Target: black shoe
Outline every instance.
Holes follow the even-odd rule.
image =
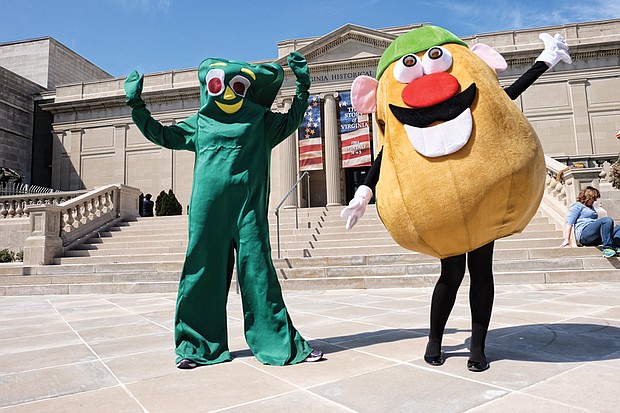
[[[490,365],[487,360],[481,361],[476,361],[468,360],[467,365],[468,370],[474,372],[482,372],[488,369],[489,369]]]
[[[424,355],[424,361],[428,364],[434,366],[440,366],[444,364],[445,360],[442,356],[442,354],[436,356],[432,356]]]
[[[176,367],[180,369],[192,369],[196,367],[197,367],[197,363],[189,359],[182,359],[177,363]]]
[[[307,362],[315,362],[319,361],[323,359],[323,352],[319,350],[313,349],[311,353],[308,355],[304,361]]]

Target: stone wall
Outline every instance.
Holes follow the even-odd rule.
[[[16,253],[23,250],[26,238],[30,235],[30,218],[16,218],[14,219],[4,219],[0,220],[0,250],[4,249],[8,249]]]
[[[16,171],[25,178],[23,182],[29,182],[31,166],[32,138],[34,115],[34,96],[42,91],[42,87],[4,68],[0,67],[0,105],[0,166],[8,167]]]
[[[18,74],[48,89],[54,89],[57,85],[110,78],[111,75],[52,38],[46,38],[0,44],[0,66]]]

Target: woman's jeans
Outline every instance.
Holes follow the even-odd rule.
[[[585,246],[596,246],[601,245],[604,247],[620,247],[620,226],[614,226],[614,222],[612,218],[608,217],[600,218],[588,224],[582,231],[579,240],[580,243]]]

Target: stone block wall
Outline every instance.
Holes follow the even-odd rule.
[[[44,90],[42,87],[4,68],[0,67],[0,105],[0,165],[13,169],[25,178],[23,182],[29,182],[31,168],[32,138],[34,115],[34,96]]]
[[[111,78],[112,76],[83,57],[74,52],[54,39],[46,38],[0,44],[0,66],[5,68],[40,85],[49,90],[53,90],[57,85],[83,82]]]

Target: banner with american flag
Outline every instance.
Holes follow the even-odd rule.
[[[298,130],[299,152],[300,171],[319,170],[323,170],[323,162],[321,132],[320,99],[318,95],[311,95],[308,100],[308,106],[301,124]]]
[[[342,167],[347,168],[371,166],[371,143],[370,138],[369,119],[367,114],[360,114],[356,112],[351,103],[350,92],[339,92],[340,132],[342,151]]]

